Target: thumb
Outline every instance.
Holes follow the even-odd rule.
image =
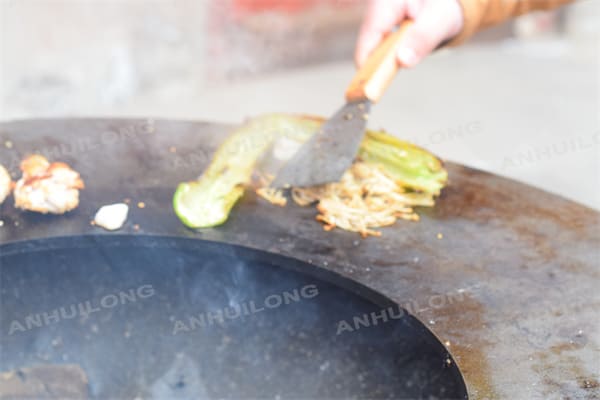
[[[432,38],[431,32],[424,32],[417,27],[413,25],[406,32],[396,51],[396,56],[399,63],[405,67],[412,67],[418,64],[422,59],[433,51],[439,42]]]
[[[432,4],[436,3],[439,6],[438,2],[427,2],[416,17],[413,24],[407,28],[405,33],[397,48],[396,53],[398,62],[403,66],[408,67],[412,67],[418,64],[421,60],[432,52],[443,42],[458,33],[462,26],[462,12],[458,3],[456,8],[450,7],[446,9],[443,7],[433,8]],[[451,4],[450,1],[444,4]]]
[[[362,65],[373,50],[379,44],[386,34],[390,32],[398,22],[403,20],[406,16],[406,12],[403,0],[370,0],[368,4],[366,15],[361,28],[357,43],[355,54],[355,61],[358,66]]]

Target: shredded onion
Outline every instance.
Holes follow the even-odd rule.
[[[287,204],[287,200],[283,193],[283,191],[279,189],[264,187],[265,188],[260,188],[255,191],[259,196],[263,198],[272,204],[283,207]]]
[[[370,236],[380,236],[382,232],[372,229],[394,224],[399,219],[416,221],[420,218],[411,207],[416,206],[434,206],[433,194],[414,191],[389,176],[381,166],[360,161],[356,161],[344,174],[339,182],[307,188],[292,188],[291,196],[295,203],[301,206],[306,206],[317,203],[316,207],[319,212],[316,219],[324,224],[324,230],[330,230],[336,227],[349,231],[359,232],[363,237]],[[271,203],[282,206],[286,205],[286,199],[282,190],[269,188],[260,188],[257,193]]]

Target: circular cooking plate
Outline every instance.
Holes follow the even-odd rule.
[[[458,369],[444,347],[424,325],[375,292],[332,273],[296,260],[246,248],[198,240],[166,237],[100,235],[48,239],[0,245],[2,324],[1,343],[1,369],[5,371],[40,364],[78,364],[87,374],[91,398],[154,398],[177,399],[229,398],[301,398],[305,399],[358,398],[466,398],[466,388]]]

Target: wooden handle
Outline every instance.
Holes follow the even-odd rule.
[[[407,28],[412,25],[412,21],[406,19],[397,30],[387,35],[369,56],[365,63],[357,72],[346,91],[346,100],[349,102],[360,100],[368,99],[373,102],[377,102],[390,83],[400,67],[396,59],[396,51],[398,43],[402,40]]]

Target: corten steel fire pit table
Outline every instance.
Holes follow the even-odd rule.
[[[342,231],[326,232],[314,221],[315,209],[292,206],[276,208],[247,193],[223,226],[194,232],[184,227],[172,212],[171,200],[177,182],[195,178],[209,162],[212,153],[232,127],[219,124],[192,122],[81,119],[24,121],[0,124],[0,143],[10,140],[14,146],[0,148],[0,161],[16,176],[20,158],[34,151],[72,165],[86,181],[79,208],[63,216],[46,216],[14,210],[11,198],[0,207],[1,371],[13,371],[36,365],[78,364],[88,377],[90,398],[465,398],[467,390],[470,398],[594,398],[599,395],[597,322],[600,236],[599,213],[559,197],[491,174],[448,163],[450,182],[434,209],[420,209],[421,222],[401,222],[383,230],[383,237],[362,239],[356,234]],[[128,223],[118,232],[108,232],[89,224],[99,206],[131,199]]]

